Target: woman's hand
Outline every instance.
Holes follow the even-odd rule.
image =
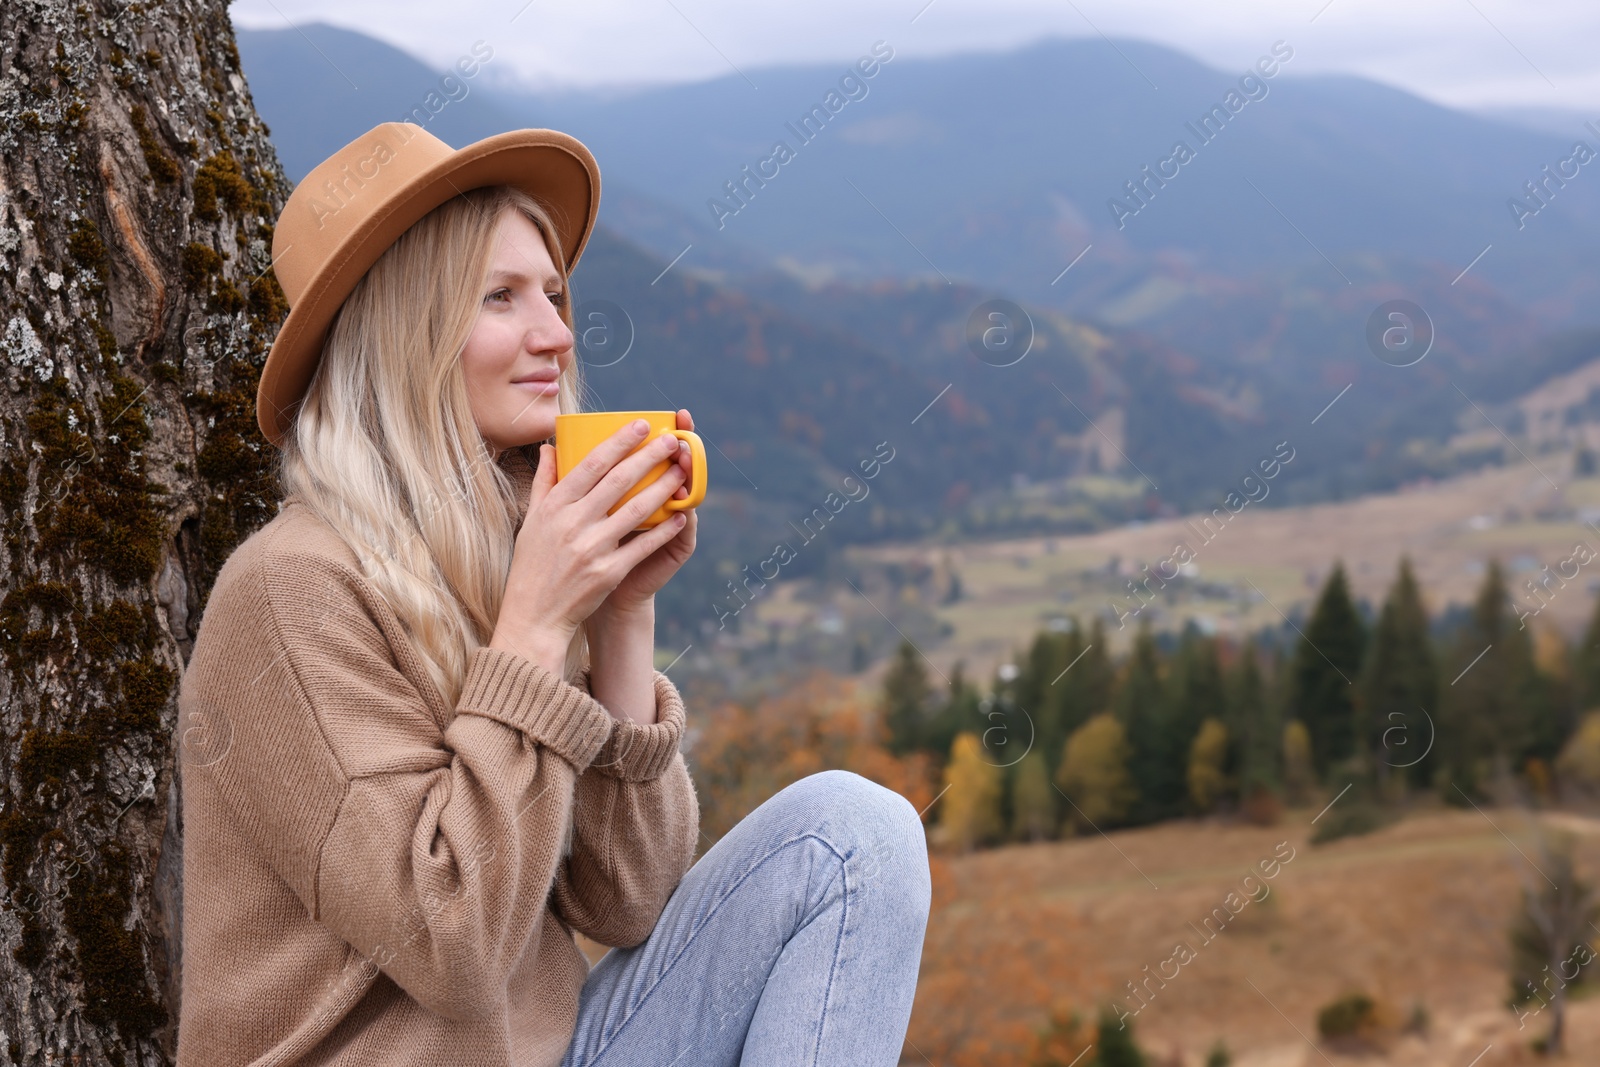
[[[639,562],[606,598],[595,613],[602,619],[620,617],[653,605],[654,596],[691,556],[696,545],[697,509],[691,508],[679,513],[686,516],[687,521],[674,537],[667,540]],[[678,452],[677,462],[683,477],[673,494],[674,498],[681,499],[688,496],[687,482],[692,472],[692,461],[689,448],[685,447]],[[677,411],[677,429],[694,430],[693,418],[686,408]],[[625,545],[656,531],[630,533],[623,543]],[[672,474],[670,468],[663,480]]]
[[[657,464],[676,455],[677,438],[668,436],[638,448],[646,437],[630,423],[599,444],[562,479],[556,480],[554,447],[542,444],[527,511],[517,537],[500,614],[490,646],[522,654],[559,674],[567,647],[577,630],[641,564],[666,544],[680,542],[682,530],[688,529],[691,549],[695,518],[673,516],[657,526],[632,536],[635,527],[681,489],[686,476],[681,462],[673,465],[619,507],[617,502]],[[649,582],[634,580],[621,602],[631,604]],[[661,574],[657,587],[676,566]]]

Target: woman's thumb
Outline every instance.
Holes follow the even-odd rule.
[[[556,482],[556,454],[553,446],[546,444],[540,444],[538,454],[538,460],[532,485],[532,499],[536,501],[542,498]]]

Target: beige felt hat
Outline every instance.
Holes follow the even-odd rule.
[[[570,272],[593,231],[600,195],[599,167],[590,151],[571,135],[547,129],[522,129],[492,136],[456,150],[414,123],[387,122],[358,137],[313,169],[291,194],[276,222],[272,252],[273,269],[291,309],[270,349],[260,379],[257,398],[258,424],[270,443],[281,446],[316,367],[330,323],[361,277],[411,225],[452,197],[475,188],[503,184],[521,188],[549,209]]]

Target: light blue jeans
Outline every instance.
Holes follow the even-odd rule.
[[[790,784],[746,816],[685,873],[647,941],[629,949],[610,949],[593,967],[581,991],[575,1033],[561,1067],[894,1067],[899,1062],[913,1001],[932,892],[924,831],[918,812],[906,798],[853,772],[828,769]]]

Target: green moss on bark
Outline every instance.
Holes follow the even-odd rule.
[[[240,216],[253,209],[259,213],[270,211],[270,207],[245,177],[236,158],[229,151],[221,151],[208,158],[197,171],[194,183],[194,212],[196,217],[208,221],[219,221],[218,204],[220,200],[233,216]]]
[[[131,119],[139,144],[152,178],[159,184],[174,184],[181,174],[179,166],[149,128],[147,113],[143,107],[136,105],[131,110]]]
[[[99,857],[100,873],[88,872],[73,880],[63,908],[65,925],[76,941],[78,966],[84,985],[85,1003],[84,1020],[94,1026],[117,1025],[124,1034],[147,1034],[168,1023],[168,1011],[152,994],[145,978],[145,954],[137,932],[124,929],[124,921],[131,909],[132,874],[129,859],[121,844],[109,841]]]

